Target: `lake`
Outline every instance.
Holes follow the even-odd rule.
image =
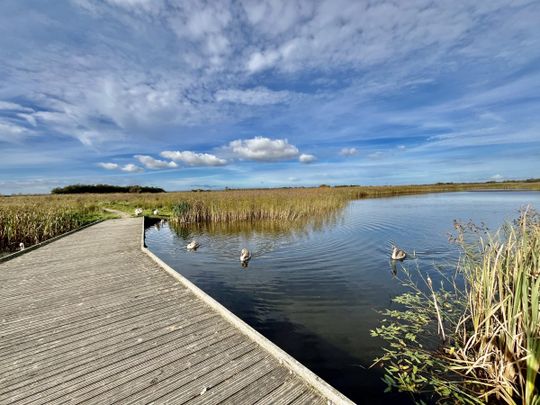
[[[528,204],[540,209],[540,193],[525,191],[478,191],[421,195],[352,201],[343,211],[332,217],[300,224],[272,223],[222,225],[195,225],[173,229],[166,224],[149,227],[146,231],[146,245],[172,267],[253,327],[353,400],[360,403],[409,403],[408,396],[383,393],[385,386],[380,380],[382,370],[370,367],[374,358],[381,354],[381,341],[371,337],[369,331],[378,325],[380,318],[379,311],[391,305],[391,299],[404,290],[391,270],[389,256],[392,241],[408,252],[416,251],[416,259],[405,261],[404,266],[417,266],[424,272],[431,272],[436,265],[454,266],[458,256],[457,248],[448,242],[448,234],[453,231],[453,220],[482,222],[494,230],[505,221],[516,218],[521,207]],[[248,268],[241,267],[239,260],[240,250],[245,246],[254,254]],[[185,244],[196,238],[202,246],[195,252],[186,251]]]

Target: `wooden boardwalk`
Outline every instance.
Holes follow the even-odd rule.
[[[311,404],[350,403],[346,398],[297,364],[291,359],[281,356],[277,348],[237,322],[232,322],[204,298],[179,279],[171,276],[146,253],[141,250],[142,218],[108,220],[0,264],[0,404],[91,403],[98,404],[121,403],[218,404]]]

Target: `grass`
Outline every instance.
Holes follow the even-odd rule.
[[[433,393],[439,402],[529,404],[540,405],[540,381],[537,377],[540,363],[540,216],[534,212],[525,211],[514,223],[507,224],[494,234],[472,225],[456,225],[458,233],[456,240],[463,253],[455,278],[449,279],[438,288],[434,288],[430,278],[420,275],[419,279],[425,282],[419,286],[409,278],[405,283],[411,290],[394,300],[402,309],[386,311],[382,326],[372,331],[372,335],[383,338],[387,342],[386,352],[377,362],[385,365],[387,387],[418,394]],[[439,336],[439,340],[435,345],[432,337]]]
[[[540,190],[540,182],[516,182],[514,183],[483,183],[416,185],[412,186],[332,187],[281,189],[259,189],[204,192],[96,194],[0,197],[0,251],[15,250],[20,242],[30,245],[73,229],[97,219],[109,217],[102,208],[112,208],[132,214],[137,207],[143,208],[144,215],[151,216],[154,209],[159,209],[159,216],[169,217],[173,224],[254,222],[263,221],[279,221],[285,224],[307,219],[320,218],[339,211],[352,199],[387,197],[401,195],[476,189],[526,189]]]
[[[476,183],[392,186],[366,186],[276,189],[261,189],[231,190],[207,192],[192,192],[125,194],[96,194],[84,196],[98,204],[120,210],[132,214],[137,207],[144,208],[144,215],[152,215],[152,211],[157,208],[162,216],[170,217],[174,222],[182,223],[203,222],[225,222],[271,220],[293,220],[320,215],[343,208],[350,200],[366,198],[375,198],[424,193],[486,189],[519,189],[540,190],[540,182],[514,182],[512,183]]]
[[[77,228],[107,216],[95,204],[79,199],[69,199],[54,197],[11,197],[1,199],[0,212],[0,251],[13,251],[19,248],[19,243],[29,246]]]

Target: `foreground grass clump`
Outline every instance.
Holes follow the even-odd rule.
[[[440,288],[434,288],[430,277],[419,277],[426,282],[424,288],[417,286],[410,277],[406,283],[412,290],[393,300],[404,309],[386,311],[382,326],[372,331],[372,335],[382,337],[388,344],[385,355],[376,360],[385,366],[387,387],[416,394],[433,394],[441,402],[477,403],[540,404],[540,382],[537,377],[540,364],[540,218],[537,213],[524,211],[518,220],[501,228],[497,233],[491,234],[477,227],[456,225],[458,232],[456,240],[463,253],[455,278],[443,280]]]
[[[28,246],[32,245],[82,226],[103,217],[102,211],[97,205],[80,200],[44,196],[31,198],[13,197],[2,199],[0,205],[0,251],[7,252],[16,250],[21,242]]]

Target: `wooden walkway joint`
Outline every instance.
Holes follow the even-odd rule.
[[[348,399],[231,313],[168,266],[142,246],[142,218],[124,218],[99,223],[0,264],[0,404],[90,403],[97,404],[185,404],[352,404]]]

